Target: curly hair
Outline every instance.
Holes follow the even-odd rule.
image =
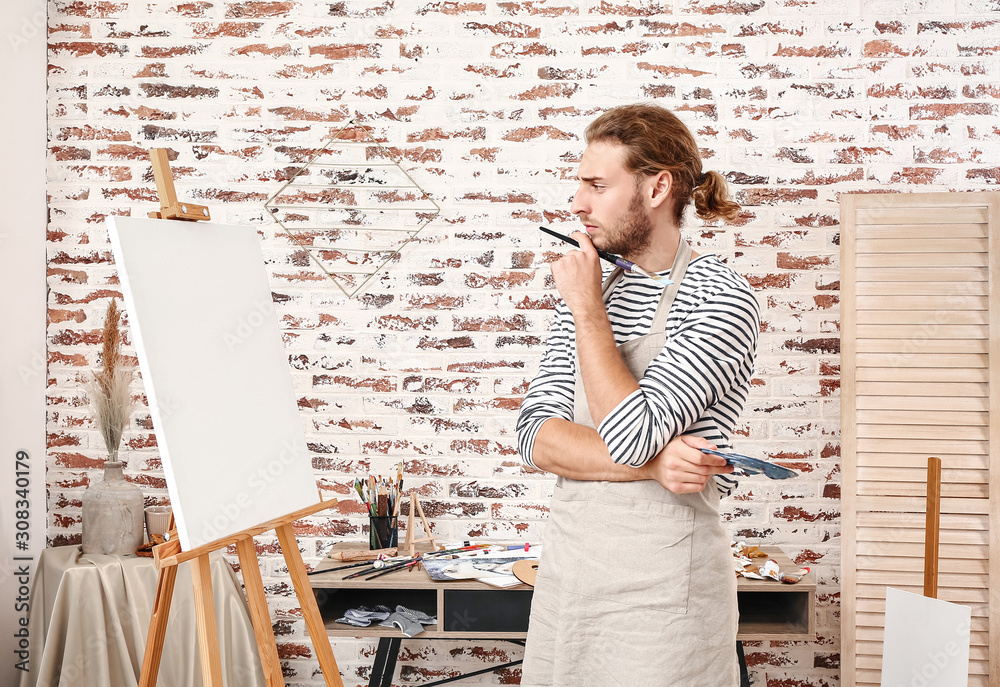
[[[720,218],[729,221],[735,220],[741,207],[729,197],[726,180],[716,171],[703,172],[699,150],[691,133],[674,113],[660,106],[647,104],[634,104],[616,107],[603,113],[588,126],[585,133],[587,143],[598,141],[616,142],[626,147],[625,168],[639,178],[669,171],[672,177],[672,196],[676,223],[680,225],[686,207],[693,199],[697,216],[702,219]]]

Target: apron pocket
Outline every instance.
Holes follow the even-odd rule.
[[[688,606],[695,520],[695,508],[671,503],[627,497],[602,491],[596,482],[581,490],[560,488],[555,489],[553,507],[569,536],[556,564],[563,568],[556,573],[565,580],[565,591],[601,600],[617,606],[676,614],[685,614]]]

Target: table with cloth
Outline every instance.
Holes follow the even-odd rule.
[[[30,597],[29,626],[29,670],[22,674],[20,687],[135,687],[138,683],[158,577],[152,558],[114,555],[83,554],[79,545],[45,549],[40,555]],[[228,562],[218,553],[210,557],[222,669],[226,686],[264,687],[265,683],[247,606],[239,583]],[[198,687],[202,684],[190,567],[189,562],[179,565],[157,682],[172,687]]]

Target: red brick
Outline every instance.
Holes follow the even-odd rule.
[[[736,200],[739,204],[752,206],[761,205],[775,205],[785,203],[799,203],[806,200],[817,200],[818,192],[814,189],[790,189],[774,188],[772,189],[743,189],[737,192]]]
[[[493,24],[486,24],[475,22],[468,22],[464,24],[464,29],[474,34],[481,35],[488,35],[503,36],[513,38],[537,38],[541,36],[541,31],[540,27],[527,24],[504,21]]]
[[[636,66],[641,71],[650,71],[660,75],[668,77],[685,76],[697,77],[711,74],[711,72],[685,67],[673,65],[655,65],[648,62],[639,62]]]
[[[525,14],[531,16],[553,17],[567,15],[575,15],[580,11],[577,4],[556,5],[548,0],[525,0],[517,2],[498,2],[497,5],[504,14],[517,15]]]
[[[65,23],[61,24],[50,24],[48,28],[48,32],[50,36],[60,33],[75,33],[77,38],[88,39],[92,38],[90,25],[86,23],[82,24],[72,24]]]
[[[922,46],[918,45],[909,49],[895,40],[883,39],[879,39],[867,42],[863,45],[862,55],[869,58],[876,57],[914,57],[923,56],[928,54],[928,50]]]
[[[441,0],[437,2],[431,2],[416,10],[417,15],[433,14],[437,13],[445,15],[486,14],[486,4],[478,2],[462,2],[454,0]]]
[[[246,22],[224,21],[217,23],[194,23],[190,25],[195,38],[204,38],[208,39],[224,37],[239,38],[249,38],[257,35],[264,23],[260,22]]]
[[[287,17],[300,7],[297,2],[248,1],[246,2],[228,3],[225,15],[227,19],[249,17],[253,18],[264,17]]]
[[[765,0],[730,0],[723,2],[716,0],[685,0],[679,4],[679,10],[684,13],[721,14],[749,15],[762,9],[766,6]]]
[[[411,143],[435,140],[451,140],[463,138],[471,140],[484,140],[486,137],[486,130],[482,127],[470,128],[464,130],[452,131],[447,132],[440,128],[427,129],[419,132],[412,133],[407,136],[407,142]]]
[[[56,55],[67,54],[77,58],[87,56],[105,57],[113,55],[125,55],[128,51],[127,46],[113,43],[105,43],[86,41],[78,41],[76,42],[49,43],[49,50]]]
[[[568,98],[574,95],[580,90],[581,86],[576,83],[561,83],[557,84],[549,84],[538,86],[513,96],[517,100],[533,100],[553,98]]]
[[[91,18],[110,18],[128,11],[128,2],[117,3],[101,0],[94,2],[86,2],[82,0],[75,0],[71,2],[59,2],[53,3],[58,14]]]
[[[793,46],[791,45],[787,46],[780,43],[772,56],[779,57],[802,57],[825,58],[837,58],[849,55],[851,51],[850,47],[846,45],[813,45],[805,46],[801,45]]]
[[[645,18],[639,20],[639,24],[643,31],[643,35],[647,37],[658,36],[683,37],[694,36],[709,36],[717,34],[726,34],[726,27],[715,23],[699,25],[686,22],[665,22]]]
[[[981,169],[971,169],[966,171],[966,178],[970,180],[979,180],[991,184],[1000,184],[1000,168],[994,167],[993,168]]]
[[[546,56],[555,56],[557,52],[555,48],[536,42],[527,43],[511,41],[495,45],[490,52],[490,56],[494,58],[515,57]]]
[[[344,44],[340,45],[329,45],[309,46],[309,55],[320,55],[332,60],[355,59],[363,58],[376,59],[380,56],[380,47],[376,44]]]

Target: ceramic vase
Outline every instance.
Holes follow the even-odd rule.
[[[103,481],[92,482],[84,493],[82,509],[82,553],[115,555],[134,554],[143,541],[144,499],[141,489],[123,479],[122,462],[106,460]]]

